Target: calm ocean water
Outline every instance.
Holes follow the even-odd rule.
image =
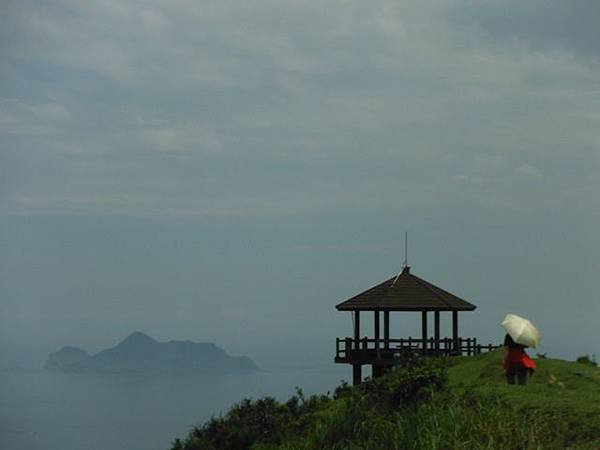
[[[200,374],[73,374],[51,373],[40,370],[0,371],[0,449],[28,450],[167,450],[175,437],[183,437],[193,425],[201,423],[212,415],[226,411],[230,405],[245,397],[256,398],[268,395],[284,400],[293,395],[295,386],[301,387],[306,394],[332,392],[342,378],[349,379],[349,368],[332,364],[321,367],[297,369],[269,369],[251,374],[214,375]]]

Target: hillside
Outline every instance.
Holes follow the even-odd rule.
[[[64,347],[59,351],[50,354],[45,365],[45,369],[69,372],[111,372],[165,370],[204,370],[230,372],[252,371],[258,368],[249,357],[236,357],[230,356],[222,349],[212,343],[196,343],[189,341],[179,341],[159,342],[141,332],[133,332],[116,346],[99,352],[92,356],[83,350],[73,347]]]
[[[504,349],[498,350],[475,357],[459,357],[447,359],[408,360],[405,366],[382,378],[353,387],[343,384],[331,395],[304,397],[301,390],[284,404],[270,398],[240,401],[224,417],[216,417],[191,431],[184,440],[175,440],[171,450],[230,449],[272,450],[277,449],[513,449],[600,449],[600,369],[591,365],[554,359],[536,359],[538,369],[526,386],[506,385],[501,365]]]

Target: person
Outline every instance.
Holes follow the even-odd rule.
[[[504,345],[508,350],[504,358],[503,363],[508,384],[515,384],[515,375],[518,381],[518,384],[525,385],[526,383],[528,372],[531,377],[536,367],[535,362],[529,357],[525,351],[526,346],[515,342],[508,333],[505,335]]]

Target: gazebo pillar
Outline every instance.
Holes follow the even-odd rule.
[[[390,313],[389,311],[384,311],[384,347],[387,351],[390,347],[389,343],[390,333],[389,327]]]
[[[355,309],[354,314],[354,350],[358,351],[360,348],[360,311]],[[362,379],[362,364],[353,364],[353,385],[357,385],[361,383]]]
[[[372,364],[372,378],[380,377],[383,373],[383,367],[379,364],[380,358],[380,310],[374,310],[374,337],[375,345],[376,359],[377,363]]]
[[[422,348],[424,352],[427,350],[427,311],[422,311]]]
[[[380,315],[378,310],[374,310],[374,333],[375,345],[375,349],[378,355],[379,355],[380,343]]]
[[[440,341],[439,343],[440,335],[440,312],[435,310],[434,315],[434,329],[435,349],[439,351],[440,345]]]
[[[360,312],[361,311],[358,310],[354,311],[354,349],[359,351],[360,347]]]
[[[362,381],[362,365],[360,364],[354,364],[352,365],[353,369],[353,385],[355,386],[359,385]]]
[[[452,310],[452,330],[453,348],[454,352],[458,352],[459,351],[458,334],[458,311],[454,310],[453,312]]]

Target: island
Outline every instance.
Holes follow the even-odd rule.
[[[167,342],[160,342],[141,332],[135,331],[116,346],[91,355],[85,350],[70,346],[64,347],[58,351],[50,354],[44,366],[45,370],[68,372],[118,372],[170,370],[185,371],[238,372],[250,372],[258,370],[257,365],[249,358],[245,356],[230,356],[222,349],[213,343],[172,340]]]

